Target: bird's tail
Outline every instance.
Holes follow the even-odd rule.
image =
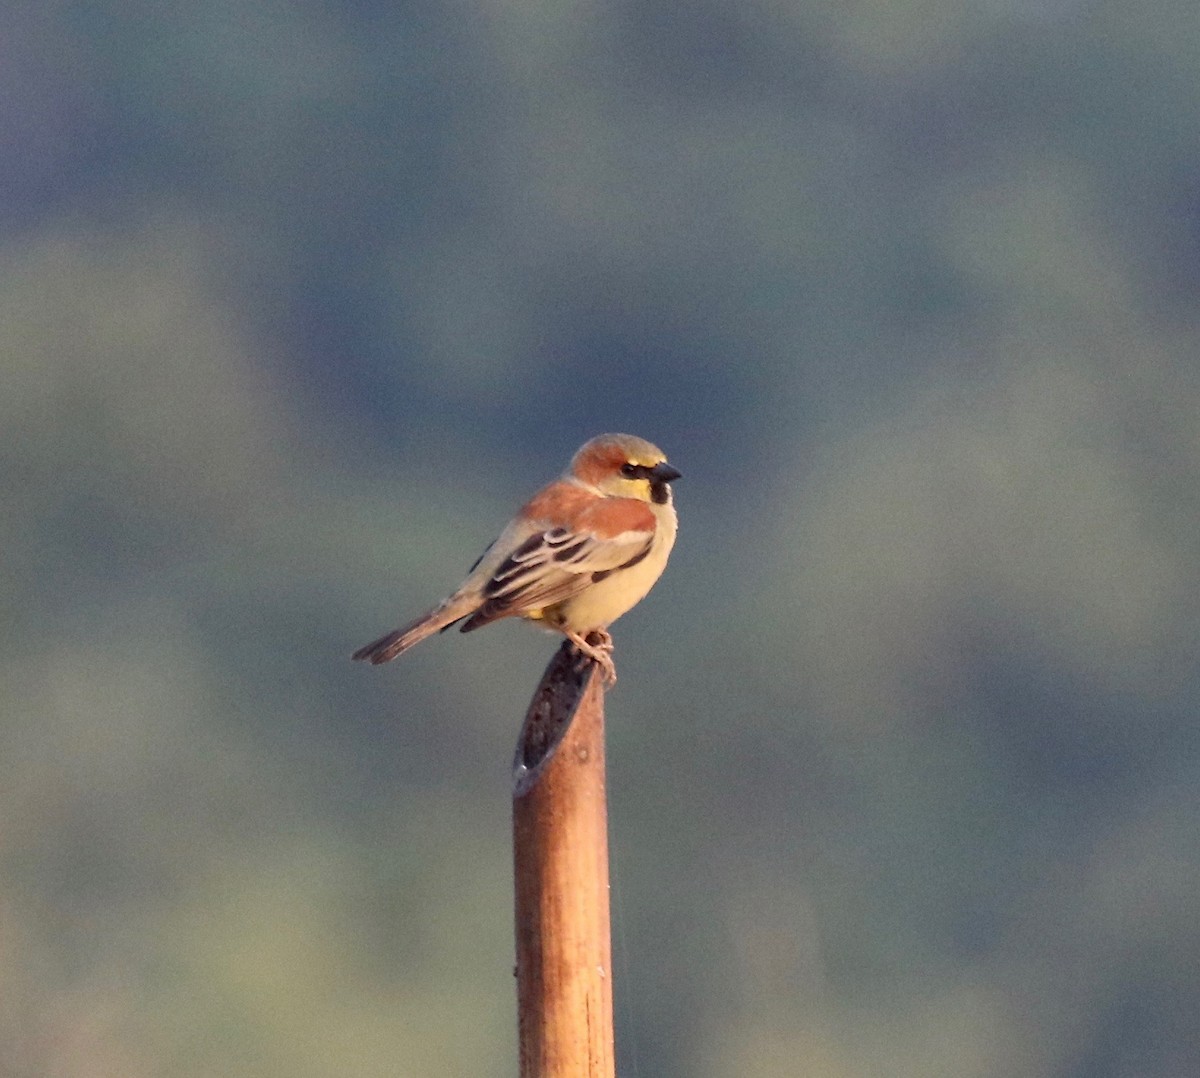
[[[478,605],[478,601],[469,597],[454,595],[412,622],[387,634],[357,650],[351,657],[356,661],[367,661],[375,665],[390,661],[424,639],[448,627],[474,611]]]

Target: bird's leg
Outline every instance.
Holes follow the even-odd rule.
[[[591,630],[587,635],[563,629],[564,633],[580,653],[591,659],[601,666],[606,686],[611,688],[618,680],[612,656],[613,642],[610,634],[604,629]]]
[[[611,634],[605,629],[593,629],[586,634],[587,641],[592,646],[608,653],[612,652],[614,648],[614,643]]]

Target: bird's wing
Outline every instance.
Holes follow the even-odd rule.
[[[556,522],[534,519],[525,526],[526,536],[492,567],[480,588],[484,601],[478,610],[461,628],[466,632],[503,617],[535,611],[571,597],[615,571],[632,566],[649,554],[657,522],[648,505],[636,499],[592,497]],[[526,509],[539,509],[536,499]]]

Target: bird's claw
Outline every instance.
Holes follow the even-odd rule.
[[[596,629],[585,635],[569,631],[565,634],[578,652],[594,661],[601,667],[606,687],[611,688],[617,681],[616,669],[612,658],[613,642],[611,635],[606,630]]]

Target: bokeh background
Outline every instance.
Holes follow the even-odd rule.
[[[1200,10],[1192,0],[793,0],[416,2],[57,0],[8,8],[0,41],[0,565],[6,601],[0,628],[0,1072],[20,1077],[515,1076],[509,825],[509,765],[520,717],[555,641],[517,624],[439,639],[379,671],[351,665],[349,651],[442,595],[522,499],[595,432],[626,429],[662,444],[680,469],[681,542],[657,591],[617,627],[621,681],[608,703],[620,1073],[638,1078],[1187,1078],[1200,1073],[1200,363]]]

